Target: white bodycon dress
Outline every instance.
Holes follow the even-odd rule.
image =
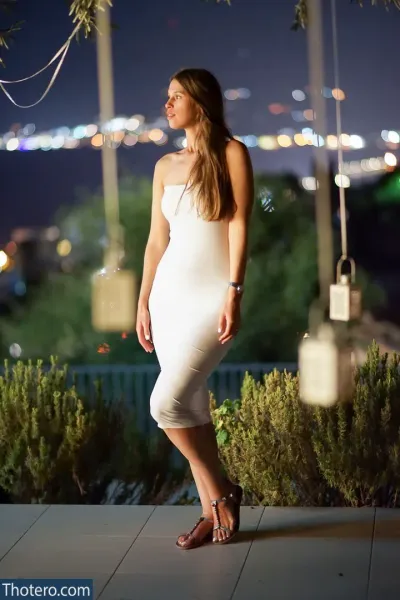
[[[150,399],[150,412],[160,428],[182,428],[202,425],[211,421],[207,378],[229,350],[233,341],[223,344],[219,343],[218,323],[220,314],[227,296],[229,277],[229,258],[228,225],[226,221],[207,222],[199,216],[196,207],[192,205],[192,190],[185,190],[185,185],[164,186],[161,208],[170,225],[170,242],[157,268],[149,300],[152,339],[161,370]]]

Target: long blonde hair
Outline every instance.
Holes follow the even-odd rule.
[[[213,74],[205,69],[187,68],[179,71],[170,78],[179,82],[197,106],[199,113],[199,125],[196,140],[197,158],[191,169],[189,178],[190,188],[196,189],[196,207],[202,218],[208,221],[220,220],[231,217],[235,211],[235,206],[226,155],[226,142],[234,138],[225,121],[223,95],[219,82]]]

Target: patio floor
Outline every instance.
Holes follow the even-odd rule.
[[[104,600],[156,600],[173,598],[180,600],[398,600],[400,596],[400,510],[383,509],[242,507],[242,530],[232,544],[218,547],[207,545],[193,551],[182,551],[175,547],[176,536],[193,526],[200,513],[199,506],[117,506],[113,505],[89,506],[61,505],[0,505],[0,578],[94,578],[94,597]]]

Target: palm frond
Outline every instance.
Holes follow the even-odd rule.
[[[112,6],[112,0],[71,0],[70,5],[70,14],[73,18],[73,23],[80,22],[85,38],[90,37],[93,32],[96,28],[95,22],[96,20],[96,14],[97,10],[102,10],[105,4]]]
[[[9,44],[14,40],[14,34],[22,28],[23,20],[5,28],[0,29],[0,51],[9,48]],[[10,13],[15,6],[17,0],[0,0],[0,10],[5,12]],[[4,62],[2,57],[0,54],[0,65],[4,67]]]
[[[307,7],[307,0],[299,0],[295,6],[295,18],[292,27],[293,30],[297,30],[300,28],[305,29],[307,25],[308,20]],[[400,10],[400,0],[367,0],[373,6],[383,5],[387,10],[391,5]],[[365,3],[364,0],[350,0],[350,3],[357,3],[361,7],[363,7]]]

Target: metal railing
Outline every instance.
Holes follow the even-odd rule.
[[[101,382],[104,397],[109,401],[122,399],[130,404],[135,408],[140,429],[150,430],[152,421],[149,411],[149,399],[160,370],[157,365],[78,365],[69,367],[69,378],[75,377],[77,388],[79,393],[89,398],[93,398],[96,380]],[[240,363],[236,364],[222,363],[213,373],[208,380],[208,388],[214,395],[218,405],[228,398],[233,400],[239,397],[243,379],[246,372],[250,373],[256,380],[260,380],[264,374],[274,370],[296,372],[298,368],[297,363]]]

